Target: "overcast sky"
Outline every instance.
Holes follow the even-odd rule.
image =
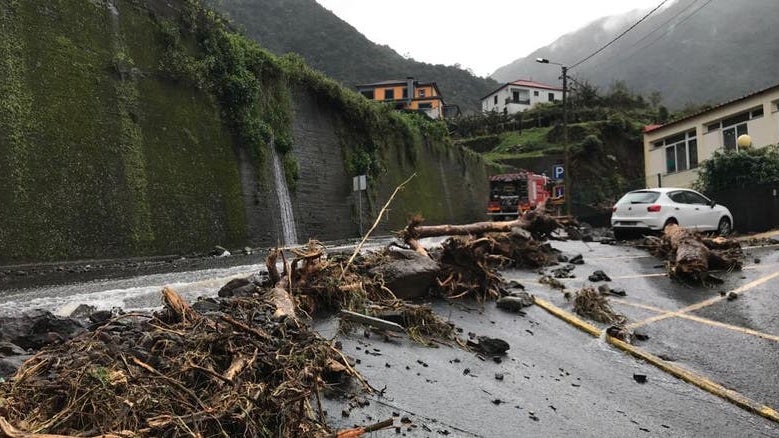
[[[526,55],[541,47],[549,44],[564,34],[574,31],[599,18],[637,10],[632,18],[638,19],[646,12],[659,4],[660,0],[447,0],[315,0],[354,27],[373,42],[390,46],[401,55],[423,62],[448,65],[458,64],[473,71],[478,76],[487,76],[498,68]],[[632,23],[614,23],[627,26]]]

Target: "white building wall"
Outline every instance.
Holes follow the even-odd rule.
[[[666,187],[689,187],[697,178],[698,168],[670,174],[666,174],[665,147],[654,148],[653,143],[659,140],[694,129],[696,130],[699,167],[704,160],[711,158],[714,152],[723,148],[723,134],[721,128],[708,132],[708,125],[740,113],[762,106],[764,115],[746,122],[748,133],[752,139],[753,147],[761,147],[772,144],[779,144],[779,112],[777,112],[777,103],[779,103],[779,89],[770,92],[764,93],[721,107],[712,110],[671,126],[654,130],[644,135],[645,176],[647,187],[658,187],[657,173],[661,174],[662,185]]]
[[[562,91],[552,90],[510,85],[503,88],[497,92],[482,100],[482,112],[488,112],[493,111],[501,113],[506,110],[507,114],[513,114],[527,110],[539,103],[545,103],[549,102],[548,97],[549,93],[554,93],[556,100],[562,100]],[[513,90],[523,90],[527,91],[528,95],[529,104],[522,104],[510,102],[513,96]],[[534,91],[538,91],[539,96],[535,96]],[[494,98],[497,93],[497,105]],[[508,98],[509,103],[506,102]]]

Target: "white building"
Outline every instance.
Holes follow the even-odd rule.
[[[738,149],[737,138],[745,133],[751,137],[753,147],[761,147],[773,144],[779,144],[779,84],[771,87],[719,105],[702,112],[662,125],[651,125],[644,128],[644,151],[646,187],[689,187],[696,180],[700,163],[709,158],[718,150]]]
[[[481,99],[483,112],[489,112],[493,111],[508,114],[512,114],[530,109],[539,103],[546,102],[552,102],[562,100],[562,88],[555,87],[532,81],[526,80],[516,80],[516,81],[504,84],[499,88]]]

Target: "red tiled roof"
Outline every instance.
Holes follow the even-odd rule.
[[[553,90],[558,91],[562,91],[562,87],[556,87],[529,80],[524,80],[520,79],[509,83],[509,84],[514,85],[529,87],[536,88]]]

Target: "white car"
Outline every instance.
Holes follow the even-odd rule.
[[[715,231],[721,235],[728,235],[733,229],[733,218],[729,210],[724,206],[718,204],[696,191],[683,188],[653,188],[633,191],[624,195],[612,209],[611,225],[616,239],[622,239],[630,233],[641,231],[662,231],[667,224],[675,223],[682,227],[698,231]]]

